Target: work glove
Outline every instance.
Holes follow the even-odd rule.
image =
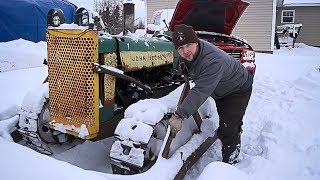
[[[171,127],[171,133],[173,137],[175,137],[177,133],[181,130],[182,126],[182,120],[177,114],[173,114],[169,120],[169,123]]]

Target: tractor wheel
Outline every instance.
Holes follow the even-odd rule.
[[[57,141],[53,134],[53,132],[49,127],[50,118],[49,105],[49,101],[47,101],[44,105],[39,116],[38,117],[37,127],[38,133],[41,139],[46,143],[57,143]]]

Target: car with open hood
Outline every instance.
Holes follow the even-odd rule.
[[[255,61],[255,53],[250,45],[246,40],[235,36],[231,35],[234,28],[241,16],[245,10],[249,5],[249,3],[241,0],[205,0],[207,1],[199,0],[180,0],[177,5],[170,23],[170,30],[174,32],[174,26],[180,24],[184,24],[192,26],[196,33],[199,38],[210,42],[226,52],[233,57],[238,60],[250,71],[254,74],[256,68]]]

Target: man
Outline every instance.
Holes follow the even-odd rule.
[[[195,85],[190,91],[182,103],[178,106],[176,111],[169,121],[174,136],[180,131],[182,124],[182,120],[188,118],[199,109],[199,108],[206,100],[210,96],[215,100],[217,110],[219,117],[219,126],[217,134],[222,143],[222,152],[223,162],[231,164],[237,163],[240,150],[240,138],[242,130],[242,119],[245,113],[252,91],[253,75],[244,68],[239,62],[229,55],[212,44],[200,39],[198,39],[192,27],[182,24],[175,26],[173,36],[173,42],[182,59],[181,61],[186,63],[190,76],[194,81]]]

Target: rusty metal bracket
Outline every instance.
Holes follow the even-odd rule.
[[[215,130],[213,137],[208,137],[193,153],[184,161],[182,166],[179,171],[176,175],[174,179],[175,180],[183,180],[185,176],[188,171],[200,158],[209,148],[218,138],[216,131]]]

